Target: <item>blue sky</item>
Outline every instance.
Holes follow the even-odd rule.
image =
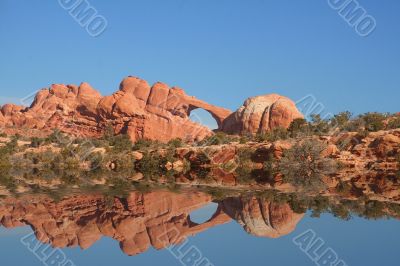
[[[359,2],[377,22],[377,29],[369,37],[361,37],[328,4],[327,0],[300,1],[296,0],[177,0],[107,1],[93,0],[89,1],[108,22],[108,27],[100,37],[92,38],[56,0],[0,0],[0,102],[15,102],[38,89],[48,86],[53,83],[79,83],[86,80],[104,95],[110,94],[117,89],[122,78],[128,75],[138,76],[152,83],[158,81],[182,87],[190,94],[214,104],[234,110],[240,106],[247,97],[271,93],[278,93],[296,100],[311,94],[326,107],[326,111],[334,113],[345,110],[355,113],[371,111],[392,112],[399,111],[400,57],[400,2],[396,0],[359,0]]]

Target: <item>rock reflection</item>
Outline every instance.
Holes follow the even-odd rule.
[[[228,198],[220,203],[222,210],[241,225],[242,225],[246,232],[252,235],[263,237],[276,238],[286,235],[294,231],[298,222],[303,218],[304,214],[298,214],[293,211],[288,203],[276,203],[254,197],[248,198]]]
[[[112,197],[99,194],[78,194],[65,197],[58,201],[44,195],[26,195],[15,198],[11,197],[1,200],[0,209],[0,224],[7,228],[13,228],[23,226],[30,226],[34,232],[38,240],[58,248],[74,247],[78,246],[85,250],[104,237],[110,237],[119,242],[121,250],[126,254],[131,256],[142,253],[150,248],[161,249],[181,243],[185,238],[192,236],[213,227],[227,223],[233,220],[240,224],[248,234],[260,237],[277,238],[291,233],[309,208],[315,213],[330,212],[337,217],[346,217],[346,212],[357,210],[360,216],[378,218],[385,216],[400,218],[400,208],[397,204],[368,201],[364,203],[353,201],[343,201],[313,196],[307,199],[296,199],[297,195],[268,193],[254,194],[238,194],[219,198],[205,192],[192,190],[179,193],[169,191],[160,190],[145,193],[137,191],[131,192],[125,197]],[[218,208],[210,219],[200,224],[193,222],[190,218],[190,213],[206,206],[212,202],[218,203]]]
[[[158,191],[146,193],[131,192],[127,198],[121,198],[115,197],[110,204],[109,199],[100,195],[79,195],[65,198],[59,202],[55,202],[47,197],[24,197],[20,199],[6,199],[0,207],[0,223],[7,228],[29,225],[34,231],[36,236],[41,242],[48,243],[55,247],[61,248],[78,246],[84,249],[89,248],[103,236],[110,237],[118,241],[123,252],[130,256],[144,252],[151,246],[157,249],[161,249],[171,245],[180,243],[186,237],[196,234],[216,225],[223,224],[231,220],[229,216],[218,210],[209,220],[201,224],[194,223],[190,219],[189,213],[206,205],[212,201],[211,196],[201,192],[196,192],[177,194],[166,191]],[[173,233],[177,231],[179,235]]]

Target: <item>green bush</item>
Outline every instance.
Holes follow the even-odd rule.
[[[377,219],[385,217],[385,213],[384,210],[385,206],[384,203],[377,201],[370,201],[365,204],[365,208],[364,217],[370,219]]]
[[[255,140],[258,142],[262,142],[266,141],[273,142],[278,140],[287,139],[289,136],[289,132],[285,128],[279,127],[277,128],[275,128],[268,132],[259,134],[256,135]]]
[[[332,128],[331,129],[331,124],[329,120],[322,119],[320,115],[318,114],[315,114],[311,115],[311,123],[309,123],[309,130],[315,135],[321,135],[329,133],[329,132]]]
[[[145,152],[142,159],[136,164],[136,168],[146,177],[152,177],[159,176],[166,172],[164,167],[166,163],[166,161],[160,154],[156,153]]]
[[[388,129],[395,129],[400,128],[400,116],[396,116],[390,120],[387,126]]]
[[[35,148],[40,147],[45,141],[44,139],[36,137],[32,137],[31,140],[31,142],[30,147]]]
[[[358,118],[351,120],[343,127],[343,130],[351,132],[357,132],[365,130],[365,122],[362,118],[358,117]]]
[[[45,139],[46,144],[47,143],[50,143],[57,144],[61,146],[65,146],[72,143],[72,141],[67,135],[63,134],[60,130],[56,129]]]
[[[374,132],[385,129],[385,124],[384,122],[386,118],[387,120],[387,115],[379,113],[367,113],[365,114],[360,116],[360,118],[364,121],[365,125],[365,130],[372,132]]]
[[[161,142],[153,140],[143,139],[138,139],[133,145],[132,149],[136,151],[143,151],[153,149],[158,149],[164,147],[164,146]]]
[[[301,143],[298,143],[291,148],[284,151],[283,156],[278,165],[279,172],[283,173],[283,181],[297,186],[301,186],[307,189],[319,189],[325,186],[322,180],[323,175],[331,173],[335,170],[335,165],[333,160],[321,156],[322,151],[325,149],[326,145],[316,140],[306,140]]]
[[[300,118],[297,118],[292,121],[288,129],[289,133],[290,133],[290,137],[295,138],[299,136],[311,135],[310,134],[310,130],[308,122],[304,119]]]
[[[133,145],[128,135],[122,134],[124,135],[119,135],[115,136],[109,140],[110,147],[111,146],[112,146],[112,150],[115,152],[129,151],[133,149],[132,148]]]
[[[204,146],[219,145],[228,144],[232,142],[240,140],[236,137],[231,135],[229,135],[223,132],[218,132],[213,135],[204,139],[205,140],[200,141],[199,144],[200,146]]]
[[[176,138],[171,140],[167,143],[168,147],[173,148],[179,148],[183,146],[184,145],[183,141],[179,138]]]
[[[353,114],[348,111],[346,111],[337,114],[332,118],[331,119],[331,126],[335,128],[339,128],[341,131],[347,125],[350,120]]]
[[[237,181],[240,183],[245,184],[250,183],[253,179],[253,166],[252,155],[254,154],[254,150],[250,148],[239,148],[237,152],[237,159],[236,157],[237,165],[236,171],[237,177]]]

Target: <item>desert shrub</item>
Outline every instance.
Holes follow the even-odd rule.
[[[384,122],[387,117],[387,115],[379,113],[367,113],[365,114],[360,116],[360,118],[364,121],[365,125],[365,130],[372,132],[374,132],[385,129],[385,124]]]
[[[309,205],[307,201],[301,198],[296,195],[291,195],[291,196],[288,201],[288,203],[290,206],[290,207],[295,213],[302,214],[306,212],[308,208],[308,204]]]
[[[159,176],[166,172],[164,167],[166,162],[166,161],[160,154],[156,153],[144,152],[143,157],[136,165],[137,170],[141,172],[144,176],[148,177],[152,177]]]
[[[47,143],[50,143],[57,144],[61,146],[65,146],[72,143],[72,141],[67,135],[63,134],[60,130],[56,129],[45,139],[46,144]]]
[[[8,173],[3,173],[1,169],[0,172],[0,185],[1,185],[12,191],[17,187],[17,185],[16,180],[11,177]]]
[[[1,132],[0,135],[0,137],[4,137],[3,138],[7,137],[7,134],[5,132]]]
[[[400,128],[400,116],[396,116],[390,120],[387,126],[388,129],[395,129]]]
[[[18,147],[18,141],[16,137],[12,137],[10,141],[4,146],[0,147],[0,179],[1,177],[0,183],[8,187],[13,183],[13,180],[8,174],[12,166],[11,161],[10,163],[10,158],[13,153],[17,151]]]
[[[400,205],[398,204],[393,203],[389,203],[387,207],[388,207],[388,211],[389,210],[395,214],[395,215],[400,216]]]
[[[279,127],[277,128],[275,128],[268,132],[264,133],[258,134],[255,136],[255,140],[258,142],[262,142],[267,141],[271,142],[279,140],[286,139],[289,137],[289,132],[285,128]]]
[[[106,140],[102,138],[98,139],[91,139],[90,141],[93,145],[94,147],[101,148],[107,148],[109,146],[109,142]]]
[[[65,185],[82,185],[82,179],[81,181],[82,173],[78,169],[72,168],[74,169],[65,169],[60,172],[62,174],[58,174],[58,176],[61,176],[61,180],[64,184]]]
[[[0,148],[0,185],[6,186],[8,188],[14,187],[14,180],[9,176],[9,172],[12,166],[10,162],[10,151],[6,146]]]
[[[341,194],[344,195],[349,195],[351,192],[352,188],[351,184],[350,184],[347,182],[340,181],[336,187],[336,191]]]
[[[344,129],[344,128],[350,120],[353,114],[348,111],[346,111],[337,114],[332,117],[330,121],[332,127],[335,128],[339,128],[340,130]]]
[[[228,144],[230,143],[238,140],[238,137],[232,136],[220,131],[211,136],[208,137],[199,142],[199,146],[206,146],[217,145]]]
[[[364,130],[365,130],[365,121],[361,118],[359,117],[352,120],[351,120],[343,126],[343,130],[351,132],[358,132]]]
[[[239,183],[243,183],[245,184],[250,182],[253,178],[252,174],[253,170],[253,165],[252,156],[254,152],[251,148],[239,148],[237,152],[237,156],[236,160],[237,164],[236,172],[237,176],[237,180]]]
[[[297,118],[292,121],[288,129],[288,131],[290,135],[290,137],[294,138],[300,136],[310,135],[310,130],[308,122],[304,119],[300,118]]]
[[[115,136],[115,134],[113,126],[111,124],[107,124],[103,133],[102,139],[109,141],[110,140]]]
[[[183,146],[184,145],[183,141],[179,138],[176,138],[171,140],[167,143],[168,147],[173,148],[179,148]]]
[[[350,220],[351,216],[351,214],[348,208],[343,204],[338,204],[340,205],[335,205],[331,206],[331,213],[336,217],[345,220]]]
[[[283,156],[278,166],[279,170],[283,175],[283,181],[298,186],[302,186],[306,189],[318,189],[324,186],[322,180],[322,175],[332,173],[335,166],[333,160],[321,157],[321,152],[325,149],[326,145],[316,140],[307,140],[294,146],[291,148],[284,151]]]
[[[120,134],[122,135],[119,135],[112,137],[109,141],[110,146],[112,146],[112,151],[115,152],[129,151],[132,150],[132,143],[128,135],[124,134]]]
[[[309,130],[315,135],[321,135],[329,133],[329,132],[332,128],[329,120],[324,119],[323,120],[319,114],[312,114],[311,117],[311,123],[309,123]]]
[[[385,213],[384,210],[385,206],[384,203],[377,201],[367,201],[365,205],[365,210],[363,215],[365,218],[372,219],[377,219],[385,217]]]
[[[102,164],[104,160],[104,156],[102,153],[98,152],[92,152],[84,159],[89,163],[89,167],[90,171],[99,171],[101,168]]]
[[[250,135],[242,135],[241,137],[240,135],[239,142],[241,144],[245,144],[251,141],[252,140],[252,136]]]
[[[10,141],[6,143],[6,145],[1,148],[2,152],[10,155],[18,151],[18,141],[19,137],[16,135],[15,135],[11,137]]]
[[[126,177],[133,175],[136,171],[135,170],[135,158],[129,153],[120,153],[116,154],[106,154],[104,160],[102,161],[114,164],[114,168],[111,170],[122,175]]]
[[[211,161],[209,157],[205,152],[201,151],[195,155],[195,159],[191,161],[191,165],[194,167],[201,166],[202,168],[202,166],[210,164]]]
[[[36,137],[32,137],[30,141],[31,141],[30,146],[30,147],[35,148],[40,147],[45,141],[44,139]]]
[[[320,217],[321,214],[328,211],[330,208],[330,203],[328,198],[318,195],[312,201],[310,205],[310,209],[312,210],[312,217]]]
[[[138,139],[134,144],[132,148],[133,150],[137,151],[141,150],[142,151],[152,149],[158,149],[164,147],[164,146],[161,142],[154,140],[142,139]]]
[[[213,200],[219,201],[223,200],[228,197],[226,195],[229,193],[221,188],[213,187],[205,187],[207,188],[203,188],[203,191],[211,196]]]

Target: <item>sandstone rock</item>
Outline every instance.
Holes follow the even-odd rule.
[[[147,82],[136,77],[129,76],[122,81],[117,92],[104,97],[87,83],[82,83],[78,86],[72,85],[54,84],[48,89],[44,89],[38,92],[30,107],[26,107],[9,104],[4,105],[1,109],[0,120],[0,127],[4,128],[6,133],[14,134],[22,131],[22,128],[32,129],[30,135],[48,135],[55,127],[66,133],[82,137],[100,137],[108,126],[112,126],[116,134],[128,134],[133,142],[139,139],[158,140],[164,142],[177,138],[187,141],[198,141],[213,134],[210,129],[192,121],[189,118],[192,111],[199,108],[206,110],[215,118],[220,130],[230,133],[252,134],[265,132],[277,127],[288,127],[292,120],[302,116],[292,101],[285,97],[274,94],[250,98],[234,113],[226,109],[211,105],[186,94],[181,88],[175,87],[170,88],[167,84],[159,82],[150,87]]]
[[[135,255],[145,251],[152,246],[158,249],[165,248],[171,245],[180,243],[185,237],[194,235],[215,226],[229,222],[231,218],[224,213],[218,212],[208,221],[202,224],[196,224],[190,220],[190,213],[195,210],[207,205],[211,202],[211,196],[198,192],[180,194],[164,191],[158,191],[145,194],[132,191],[126,199],[114,198],[111,207],[106,197],[99,195],[79,195],[67,197],[56,203],[51,198],[40,196],[34,197],[28,196],[18,199],[8,199],[0,205],[0,225],[10,228],[29,225],[34,231],[37,238],[42,242],[49,243],[54,247],[62,248],[79,246],[84,249],[89,248],[103,236],[109,237],[118,241],[123,252],[129,255]]]
[[[141,173],[137,173],[130,177],[131,180],[136,181],[142,180],[144,177],[145,176]]]
[[[262,237],[277,238],[288,234],[295,230],[297,223],[303,218],[304,214],[298,214],[293,211],[287,203],[281,204],[269,202],[265,200],[263,201],[254,197],[248,199],[244,198],[232,198],[222,201],[222,210],[242,225],[247,232],[253,235]]]
[[[209,112],[216,120],[219,125],[232,111],[211,105],[188,95],[181,89],[175,87],[170,89],[168,85],[159,82],[150,87],[147,82],[135,77],[127,77],[121,82],[119,90],[112,95],[103,97],[87,83],[83,83],[78,87],[74,85],[54,84],[48,89],[44,89],[38,92],[33,102],[29,108],[10,104],[6,104],[1,108],[0,125],[6,133],[14,134],[22,132],[23,128],[32,129],[31,134],[40,136],[50,134],[55,127],[66,133],[81,137],[100,137],[108,126],[112,126],[116,134],[128,134],[133,142],[139,139],[158,140],[164,142],[177,138],[189,141],[197,141],[213,134],[211,129],[189,120],[190,112],[197,108],[201,108]]]
[[[136,151],[134,151],[131,153],[134,159],[139,161],[140,160],[143,158],[143,153]]]
[[[228,133],[243,134],[251,134],[264,133],[279,127],[287,128],[294,119],[299,118],[303,118],[303,116],[296,107],[294,102],[286,97],[275,94],[270,94],[268,95],[258,96],[247,99],[242,106],[223,121],[222,128],[223,131]]]
[[[184,162],[182,160],[178,160],[174,162],[173,165],[172,169],[176,171],[177,172],[182,172],[184,169]]]

